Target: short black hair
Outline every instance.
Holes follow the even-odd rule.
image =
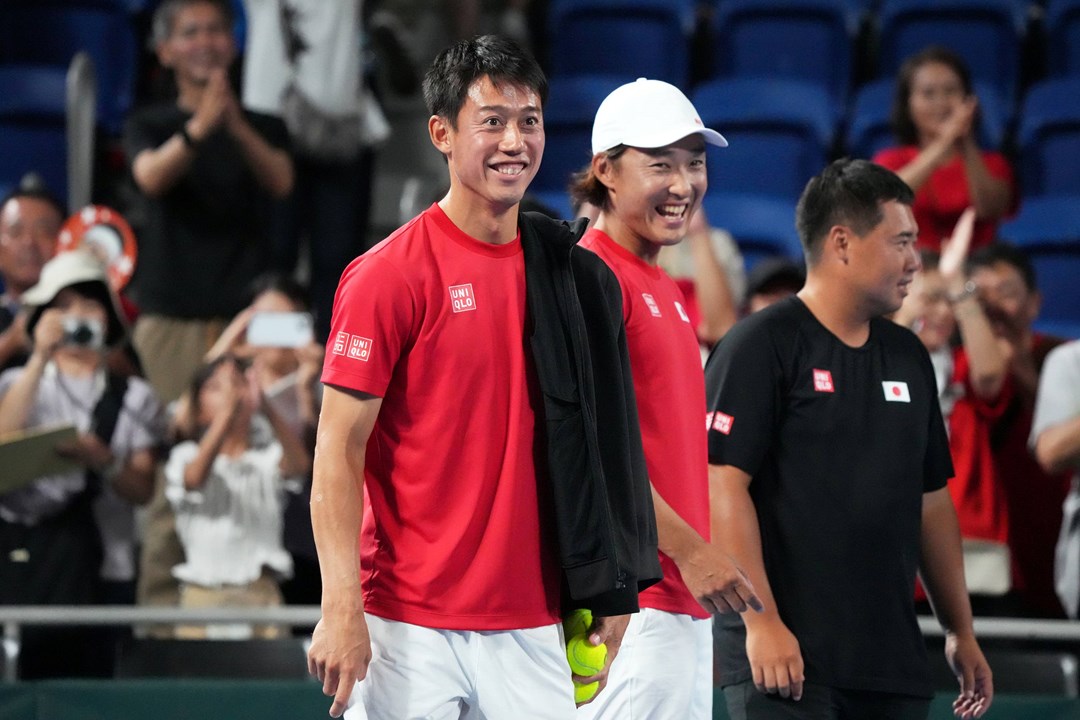
[[[796,225],[808,264],[813,264],[819,256],[822,241],[832,226],[845,225],[861,236],[869,232],[881,222],[884,216],[880,205],[885,202],[896,201],[909,206],[914,202],[914,194],[908,185],[890,170],[866,160],[843,158],[833,162],[808,182],[798,202],[796,210]]]
[[[423,83],[423,94],[430,114],[445,118],[455,130],[457,118],[464,103],[469,89],[475,81],[486,76],[497,86],[505,84],[524,86],[536,92],[543,106],[547,99],[548,83],[544,72],[530,54],[508,38],[497,35],[482,35],[469,40],[462,40],[442,51],[435,59],[426,74]]]
[[[299,311],[305,311],[310,309],[310,296],[307,287],[289,275],[278,272],[267,272],[255,278],[251,283],[248,289],[248,297],[249,303],[254,301],[259,296],[267,292],[275,292],[285,296]]]
[[[969,260],[968,265],[969,273],[978,268],[989,268],[998,263],[1004,263],[1011,266],[1017,270],[1029,291],[1034,291],[1038,289],[1036,272],[1033,264],[1028,256],[1018,246],[1001,240],[997,240],[992,243],[974,251]]]
[[[973,83],[970,71],[963,59],[959,54],[944,46],[931,45],[905,60],[899,71],[891,107],[890,124],[898,142],[904,145],[913,145],[918,143],[918,134],[910,113],[910,98],[915,74],[924,65],[934,63],[947,66],[957,74],[966,95],[973,94]],[[976,128],[979,121],[977,113],[975,118]]]
[[[32,199],[44,202],[53,208],[56,212],[62,224],[67,219],[68,215],[66,209],[57,197],[57,196],[44,187],[35,185],[16,188],[7,194],[0,203],[0,213],[12,200],[27,199]]]

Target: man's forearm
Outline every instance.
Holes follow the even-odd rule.
[[[351,451],[338,448],[330,451],[317,446],[311,497],[311,516],[322,581],[324,603],[345,603],[360,602],[359,557],[359,540],[364,508],[362,450]],[[320,438],[319,445],[325,445],[324,439]]]
[[[271,145],[258,134],[247,121],[242,119],[237,121],[232,131],[234,137],[238,143],[245,159],[251,168],[255,177],[267,192],[277,199],[284,199],[292,190],[294,179],[294,170],[292,161],[286,152]]]
[[[929,598],[939,622],[947,633],[963,634],[972,632],[972,612],[965,582],[960,531],[954,507],[946,487],[924,495],[922,516],[921,547],[921,576]]]

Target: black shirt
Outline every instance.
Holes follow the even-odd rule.
[[[224,128],[219,128],[201,143],[187,172],[164,195],[154,198],[140,194],[131,219],[138,238],[138,258],[130,292],[142,312],[192,319],[229,318],[243,308],[250,282],[269,267],[270,246],[264,222],[272,203],[269,195],[262,190],[240,148]],[[193,116],[172,103],[144,108],[130,117],[124,131],[124,147],[129,163],[143,150],[158,148]],[[272,145],[281,148],[287,147],[287,133],[280,119],[245,111],[249,124]]]
[[[923,493],[942,488],[953,471],[932,368],[927,352],[913,333],[883,318],[871,322],[869,340],[860,348],[849,348],[825,328],[796,296],[749,317],[734,327],[712,353],[705,369],[710,412],[709,463],[734,466],[752,475],[750,493],[758,514],[765,568],[781,618],[800,643],[808,682],[843,688],[931,696],[924,644],[913,607],[914,581],[918,565]],[[723,686],[750,679],[742,620],[737,617],[718,622],[718,656]]]

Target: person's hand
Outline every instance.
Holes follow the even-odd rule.
[[[946,636],[945,651],[946,659],[960,685],[960,693],[953,705],[954,715],[965,720],[982,717],[992,704],[993,696],[992,672],[974,636],[969,633],[962,635],[950,633]]]
[[[950,237],[942,241],[941,251],[938,268],[951,293],[956,294],[962,290],[967,278],[965,268],[970,249],[976,215],[974,207],[968,207],[959,218]]]
[[[355,683],[365,677],[372,656],[369,634],[362,608],[358,602],[333,610],[323,609],[322,617],[316,625],[308,652],[308,672],[323,683],[323,694],[334,698],[329,713],[333,717],[340,717],[343,713]]]
[[[297,376],[297,386],[306,388],[311,387],[321,376],[325,353],[324,345],[316,342],[312,342],[295,350],[298,363]]]
[[[57,444],[56,449],[57,454],[74,461],[85,467],[96,470],[100,470],[109,466],[113,461],[114,457],[109,447],[96,435],[92,433],[80,433],[74,441]]]
[[[951,144],[960,144],[966,141],[974,142],[974,136],[973,129],[975,116],[978,105],[978,101],[976,95],[970,95],[959,101],[953,108],[952,111],[941,127],[941,136],[943,140]]]
[[[43,311],[34,329],[33,346],[33,352],[40,355],[44,359],[49,359],[64,340],[64,329],[63,324],[64,312],[56,308],[49,308]]]
[[[747,624],[746,648],[755,686],[761,693],[778,694],[782,697],[800,700],[803,694],[804,672],[804,663],[798,641],[782,621],[778,618],[761,623]]]
[[[597,691],[591,699],[577,706],[585,705],[594,700],[606,686],[611,665],[620,650],[624,635],[630,620],[630,615],[617,615],[619,616],[594,617],[593,624],[587,633],[587,641],[590,645],[597,646],[604,643],[607,647],[606,660],[604,666],[600,672],[592,676],[584,676],[572,675],[573,679],[581,684],[599,683]]]
[[[733,559],[713,544],[701,543],[696,551],[689,556],[678,568],[687,587],[696,600],[710,613],[741,613],[751,608],[760,613],[763,609],[763,604],[757,596],[752,584]]]
[[[231,103],[235,103],[235,97],[229,84],[227,73],[224,69],[217,69],[212,71],[199,104],[193,116],[188,125],[188,132],[196,142],[200,142],[216,130],[226,121],[230,108]]]

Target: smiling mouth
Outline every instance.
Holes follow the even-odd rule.
[[[494,165],[493,168],[499,174],[513,177],[514,176],[519,176],[525,172],[526,166],[524,163],[516,163],[514,164],[504,164]]]
[[[656,207],[657,213],[662,217],[670,219],[681,219],[685,216],[689,206],[683,205],[669,205],[661,205]]]

